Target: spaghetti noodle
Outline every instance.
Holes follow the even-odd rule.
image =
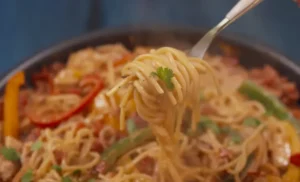
[[[300,170],[297,163],[297,157],[300,150],[300,143],[297,134],[299,128],[296,120],[283,105],[266,91],[246,80],[252,78],[244,68],[230,65],[219,56],[206,56],[206,61],[189,57],[183,52],[173,48],[165,47],[157,49],[139,48],[132,53],[120,44],[91,48],[87,48],[71,54],[65,67],[55,74],[49,73],[45,69],[43,74],[47,73],[47,80],[42,85],[52,89],[34,89],[21,105],[23,109],[19,115],[20,129],[20,136],[6,137],[0,149],[0,181],[28,181],[49,182],[72,181],[83,182],[87,181],[108,182],[166,182],[170,181],[183,182],[208,181],[212,182],[231,181],[293,181],[298,182],[300,178]],[[2,171],[7,166],[6,170]]]

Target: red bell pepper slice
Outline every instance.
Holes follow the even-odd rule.
[[[290,158],[290,163],[298,167],[300,167],[300,153],[295,153],[297,154],[293,154]]]
[[[40,116],[36,115],[32,112],[27,113],[27,117],[31,120],[31,122],[37,126],[42,128],[49,127],[54,127],[58,125],[62,122],[65,121],[74,115],[81,112],[87,105],[93,101],[93,100],[97,95],[103,88],[104,87],[104,83],[102,79],[98,76],[94,75],[88,75],[83,78],[79,84],[82,87],[89,85],[94,85],[94,87],[91,92],[90,92],[82,99],[81,103],[76,106],[70,110],[69,111],[57,116],[58,115],[53,115],[52,117],[43,119],[43,116]]]

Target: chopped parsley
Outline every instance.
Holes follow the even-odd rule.
[[[33,151],[37,151],[38,150],[42,147],[43,143],[40,141],[36,141],[36,142],[32,144],[31,149]]]
[[[221,131],[223,131],[221,132],[230,136],[232,142],[236,144],[238,144],[242,142],[242,138],[240,134],[235,130],[228,126],[224,126],[226,127],[222,127]]]
[[[57,171],[59,173],[63,172],[62,171],[62,170],[61,166],[57,165],[53,165],[52,168],[53,169]]]
[[[243,125],[251,127],[256,127],[260,125],[261,123],[261,121],[257,119],[252,117],[249,117],[247,118],[243,121]]]
[[[152,72],[151,74],[152,76],[156,76],[166,84],[166,86],[169,90],[173,90],[174,88],[174,84],[172,82],[172,77],[174,77],[173,70],[172,70],[168,68],[158,67],[156,71],[157,72]]]
[[[241,143],[242,139],[242,138],[239,133],[233,130],[230,134],[232,142],[236,144],[237,144]]]
[[[202,116],[199,123],[198,124],[198,130],[203,131],[204,131],[208,129],[212,130],[215,134],[225,134],[229,136],[232,142],[236,144],[241,143],[242,139],[241,135],[235,130],[228,126],[222,126],[222,127],[218,125],[218,124],[214,122],[209,118],[205,116]]]
[[[21,181],[22,182],[32,182],[33,180],[33,175],[32,170],[29,170],[22,176]]]
[[[75,176],[80,176],[81,174],[81,170],[77,169],[78,170],[74,170],[72,174]]]
[[[72,182],[71,178],[69,176],[66,176],[62,177],[62,178],[61,182]]]
[[[13,148],[4,147],[0,149],[1,156],[2,154],[4,158],[10,161],[18,161],[20,159],[19,155],[15,149]]]
[[[264,116],[272,116],[273,114],[274,113],[270,110],[267,110],[264,114]]]
[[[220,134],[221,131],[219,126],[209,118],[204,116],[202,116],[199,123],[198,124],[198,128],[201,130],[211,129],[214,133],[219,134]]]

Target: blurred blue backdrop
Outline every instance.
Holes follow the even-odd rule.
[[[204,27],[208,28],[215,25],[238,0],[126,0],[25,0],[0,0],[0,66],[0,73],[4,72],[16,65],[27,57],[32,55],[38,51],[67,39],[78,36],[84,33],[103,28],[123,26],[164,25],[176,25]],[[292,0],[266,0],[262,4],[228,28],[226,31],[246,34],[262,41],[270,45],[300,64],[300,10]]]

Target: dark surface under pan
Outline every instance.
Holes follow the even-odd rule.
[[[103,30],[82,36],[62,43],[49,48],[24,61],[18,66],[1,78],[0,83],[0,90],[3,94],[4,87],[9,77],[18,71],[25,70],[27,82],[30,86],[30,75],[39,70],[43,66],[59,61],[64,62],[67,60],[69,54],[75,51],[86,47],[95,46],[112,43],[122,43],[130,49],[140,45],[155,46],[171,46],[186,50],[187,49],[199,40],[206,31],[201,29],[183,28],[142,28],[138,29],[134,28],[130,29],[126,29]],[[270,64],[275,68],[283,75],[296,82],[299,89],[300,83],[300,71],[299,67],[286,57],[263,45],[255,40],[244,36],[224,34],[218,37],[210,49],[212,53],[220,51],[220,45],[223,43],[232,47],[238,52],[241,64],[248,68],[262,66],[265,64]]]

